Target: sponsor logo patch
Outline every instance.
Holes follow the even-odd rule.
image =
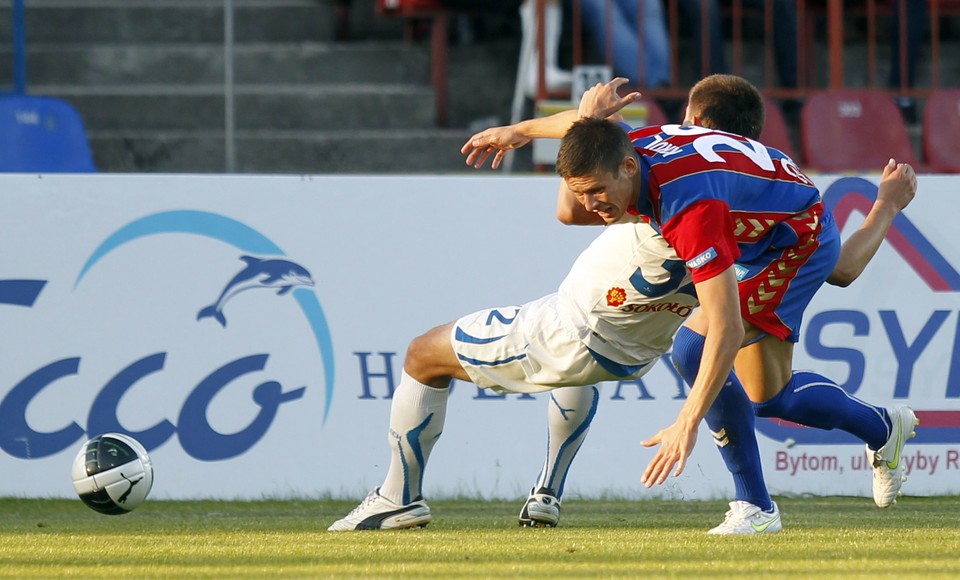
[[[712,246],[699,255],[686,262],[687,267],[692,269],[701,267],[717,257],[718,255],[716,251]]]

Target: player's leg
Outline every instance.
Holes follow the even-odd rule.
[[[469,380],[459,363],[450,341],[452,323],[433,329],[412,341],[408,348],[401,378],[392,398],[388,437],[391,453],[390,467],[382,484],[371,492],[364,501],[348,515],[329,527],[333,531],[422,527],[432,520],[429,507],[422,497],[423,473],[433,447],[442,432],[445,418],[450,378]]]
[[[393,394],[388,436],[391,452],[391,460],[387,475],[379,490],[380,495],[400,505],[407,505],[422,499],[423,472],[434,445],[442,432],[445,418],[450,379],[454,377],[469,380],[457,361],[449,339],[451,323],[433,329],[412,341],[408,348],[400,381]]]
[[[840,429],[855,435],[877,449],[885,443],[890,431],[890,419],[886,409],[869,404],[848,394],[833,381],[815,372],[792,372],[793,343],[768,336],[755,343],[742,348],[735,362],[735,368],[749,397],[756,405],[758,416],[777,417],[808,426],[823,429]]]
[[[754,411],[736,375],[731,373],[705,418],[720,453],[734,480],[735,498],[724,522],[709,532],[717,534],[775,532],[780,530],[782,526],[778,508],[769,495],[764,481],[755,429]],[[677,370],[688,384],[692,385],[699,369],[705,337],[684,325],[675,336],[672,357]]]
[[[826,213],[819,222],[803,217],[787,221],[797,234],[797,246],[761,257],[753,264],[742,265],[749,274],[740,283],[741,310],[750,334],[760,329],[768,335],[741,349],[734,366],[751,400],[760,404],[758,414],[780,418],[823,429],[841,428],[865,441],[873,466],[873,495],[878,507],[891,505],[899,493],[903,478],[903,464],[899,459],[904,442],[915,434],[916,417],[909,408],[883,409],[849,396],[830,379],[815,373],[793,373],[793,345],[799,338],[799,329],[805,309],[834,268],[840,254],[839,235],[830,215]]]
[[[582,387],[566,387],[553,390],[548,403],[547,417],[548,429],[546,458],[539,476],[520,513],[519,522],[521,526],[544,527],[555,527],[559,521],[561,500],[567,475],[575,457],[585,439],[598,406],[599,390],[596,386]]]
[[[874,466],[874,499],[879,507],[886,507],[894,503],[904,479],[902,466],[899,458],[904,442],[915,435],[915,428],[918,422],[912,410],[907,407],[886,408],[873,405],[849,394],[829,378],[814,372],[795,372],[791,371],[793,343],[768,337],[741,349],[736,361],[737,372],[743,379],[744,387],[753,401],[758,416],[784,419],[803,425],[827,430],[840,428],[866,442],[868,456]],[[780,389],[771,389],[771,384],[781,384]]]

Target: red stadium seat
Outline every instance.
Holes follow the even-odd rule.
[[[829,90],[816,93],[807,100],[801,112],[800,133],[804,167],[813,171],[832,172],[879,172],[891,157],[900,162],[905,162],[917,167],[918,163],[902,117],[897,107],[886,93],[879,91],[847,89],[843,90]]]
[[[932,92],[926,101],[923,122],[923,147],[925,160],[931,171],[946,173],[960,173],[960,89],[946,89]]]
[[[796,155],[784,117],[779,106],[769,98],[764,96],[765,119],[764,126],[759,139],[764,145],[775,148],[786,154],[796,162],[800,162]]]

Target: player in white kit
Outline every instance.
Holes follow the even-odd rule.
[[[522,305],[482,310],[435,328],[414,340],[408,349],[402,377],[393,397],[390,424],[391,464],[385,480],[349,515],[331,525],[330,530],[383,529],[423,526],[431,520],[430,510],[422,495],[423,473],[429,454],[443,427],[450,379],[460,379],[500,392],[535,393],[566,386],[589,387],[569,390],[595,398],[591,386],[598,382],[639,378],[669,349],[673,334],[697,305],[688,272],[659,234],[645,222],[610,225],[578,258],[557,292]]]

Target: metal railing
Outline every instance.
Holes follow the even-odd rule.
[[[224,24],[224,96],[225,110],[224,127],[225,149],[224,170],[228,173],[234,173],[236,169],[235,122],[234,40],[234,21],[235,13],[234,0],[223,0]],[[11,14],[13,69],[13,94],[24,95],[27,91],[27,40],[25,16],[25,0],[13,0]]]
[[[724,23],[723,42],[732,57],[729,72],[742,75],[746,69],[762,70],[762,74],[752,79],[766,95],[778,98],[803,99],[815,90],[844,88],[849,85],[845,76],[845,56],[850,27],[865,27],[865,34],[857,32],[866,48],[866,87],[888,91],[897,96],[924,97],[944,86],[941,61],[945,58],[960,58],[960,55],[945,55],[942,50],[942,18],[960,16],[960,0],[927,0],[925,8],[928,13],[929,34],[916,39],[920,46],[910,46],[912,32],[907,28],[908,18],[917,18],[917,14],[910,14],[907,1],[874,0],[852,3],[841,0],[796,0],[796,87],[783,87],[775,81],[774,39],[777,32],[773,16],[774,0],[764,0],[760,8],[744,6],[744,0],[700,1],[700,30],[688,31],[699,36],[701,70],[693,71],[688,62],[680,63],[678,54],[690,55],[690,50],[682,51],[681,46],[693,44],[688,35],[681,35],[683,15],[678,0],[663,0],[671,54],[670,80],[667,86],[650,87],[643,84],[644,41],[643,10],[639,10],[636,24],[640,69],[631,78],[640,79],[632,85],[651,98],[684,98],[691,82],[711,72],[709,65],[711,10],[721,9]],[[598,63],[595,55],[590,63],[584,40],[582,4],[585,0],[571,0],[570,13],[573,34],[571,62],[575,64],[613,64],[613,38],[604,39],[605,46]],[[899,67],[899,86],[890,86],[880,81],[881,60],[878,56],[878,48],[893,50],[886,39],[881,42],[878,23],[896,21],[900,58],[889,65]],[[540,72],[535,92],[536,101],[569,97],[569,92],[548,90],[544,76],[544,31],[542,26],[545,0],[536,0],[537,22],[536,41]],[[911,63],[907,57],[912,49],[929,54],[930,79],[921,86],[910,86],[908,68],[920,66],[920,57]],[[746,52],[744,39],[746,24],[760,22],[762,50]],[[606,30],[612,30],[613,0],[605,0]]]

